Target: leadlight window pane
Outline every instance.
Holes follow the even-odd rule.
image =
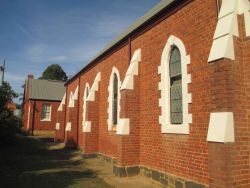
[[[117,125],[118,114],[117,111],[118,113],[117,107],[118,109],[118,78],[116,74],[114,74],[114,78],[113,83],[114,81],[113,86],[113,125]]]
[[[180,53],[178,49],[179,48],[174,47],[171,53],[170,62],[170,76],[172,77],[176,76],[181,75],[181,58]]]
[[[48,119],[46,120],[50,119],[51,107],[51,105],[49,104],[43,104],[42,108],[41,119]]]
[[[183,116],[182,97],[182,84],[181,65],[181,57],[180,52],[178,48],[174,47],[171,52],[170,61],[170,114],[171,124],[182,124],[183,122]]]
[[[87,86],[86,93],[86,99],[88,97],[89,93],[89,88]]]

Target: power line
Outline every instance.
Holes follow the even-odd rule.
[[[2,76],[0,82],[0,86],[2,86],[4,81],[4,77],[5,67],[5,60],[4,58],[3,66],[0,66],[0,71]]]

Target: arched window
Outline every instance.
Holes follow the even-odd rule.
[[[113,119],[112,118],[113,125],[117,125],[118,113],[118,78],[116,74],[117,73],[114,73],[113,84],[113,109],[112,113]]]
[[[69,103],[68,107],[72,108],[73,106],[74,108],[74,98],[73,100],[74,96],[74,95],[72,91],[71,90],[69,99]]]
[[[190,55],[187,54],[185,46],[183,42],[178,38],[172,35],[169,38],[163,50],[161,60],[161,64],[158,68],[158,74],[160,74],[159,91],[160,89],[161,95],[159,101],[159,106],[161,109],[161,113],[159,117],[159,122],[161,125],[161,132],[164,133],[185,134],[189,134],[189,124],[192,123],[192,115],[189,111],[189,105],[192,101],[192,96],[188,89],[188,85],[191,84],[191,74],[188,74],[188,66],[191,62]]]
[[[183,119],[182,96],[182,80],[181,61],[181,57],[180,52],[178,48],[174,46],[171,51],[170,57],[169,68],[170,74],[169,72],[170,78],[170,118],[171,124],[181,124],[183,123]]]
[[[114,131],[116,129],[115,126],[119,124],[120,114],[120,108],[121,110],[120,104],[120,100],[121,96],[120,89],[121,85],[120,76],[118,69],[115,67],[113,67],[112,70],[110,77],[108,91],[109,94],[108,99],[108,110],[107,108],[108,116],[107,122],[108,126],[108,130],[110,131]]]
[[[89,92],[89,88],[87,88],[86,91],[86,96],[88,96]]]

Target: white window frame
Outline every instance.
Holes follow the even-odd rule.
[[[79,87],[77,86],[73,94],[72,90],[70,93],[69,105],[67,106],[70,108],[74,108],[75,106],[75,100],[78,100],[78,91]]]
[[[185,134],[189,134],[189,123],[192,123],[192,115],[188,111],[188,104],[192,102],[192,97],[190,93],[188,93],[188,86],[191,82],[191,75],[187,73],[187,65],[190,64],[190,56],[186,54],[186,49],[183,42],[178,38],[174,36],[170,36],[163,50],[161,60],[161,64],[158,69],[159,74],[161,79],[159,85],[159,89],[161,92],[161,97],[159,100],[159,106],[161,109],[161,114],[159,117],[159,122],[161,125],[161,131],[162,133]],[[181,60],[182,82],[182,86],[183,120],[183,124],[171,124],[170,113],[170,80],[169,69],[170,57],[172,50],[174,46],[178,48],[180,52],[181,56]]]
[[[68,107],[71,108],[75,107],[74,106],[74,101],[73,97],[74,95],[72,91],[71,90],[70,94]]]
[[[121,91],[120,93],[121,84],[120,75],[118,69],[115,67],[112,68],[112,74],[111,72],[109,83],[108,90],[109,94],[108,101],[108,111],[107,109],[108,115],[108,121],[107,119],[108,126],[108,130],[111,131],[112,131],[113,121],[113,88],[114,78],[114,74],[116,74],[118,79],[118,100],[117,111],[118,115],[117,120],[117,125],[118,125],[120,120],[120,116],[121,106],[120,107]]]
[[[86,112],[87,103],[87,99],[90,92],[90,87],[88,83],[86,83],[84,91],[83,102],[83,123],[82,124],[83,126],[86,120],[86,114],[87,110]],[[87,93],[88,90],[88,95]]]
[[[50,107],[49,110],[50,108],[49,114],[49,118],[42,118],[41,116],[41,121],[51,121],[52,105],[49,103],[43,103],[42,106],[42,110],[41,115],[42,117],[44,106],[44,105],[48,105]]]
[[[59,106],[57,111],[63,111],[63,105],[65,105],[66,101],[66,93],[65,93],[61,102]]]

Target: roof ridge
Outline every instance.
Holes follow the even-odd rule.
[[[66,83],[64,81],[58,80],[44,79],[32,79],[34,80],[47,81],[51,82],[55,82]]]

